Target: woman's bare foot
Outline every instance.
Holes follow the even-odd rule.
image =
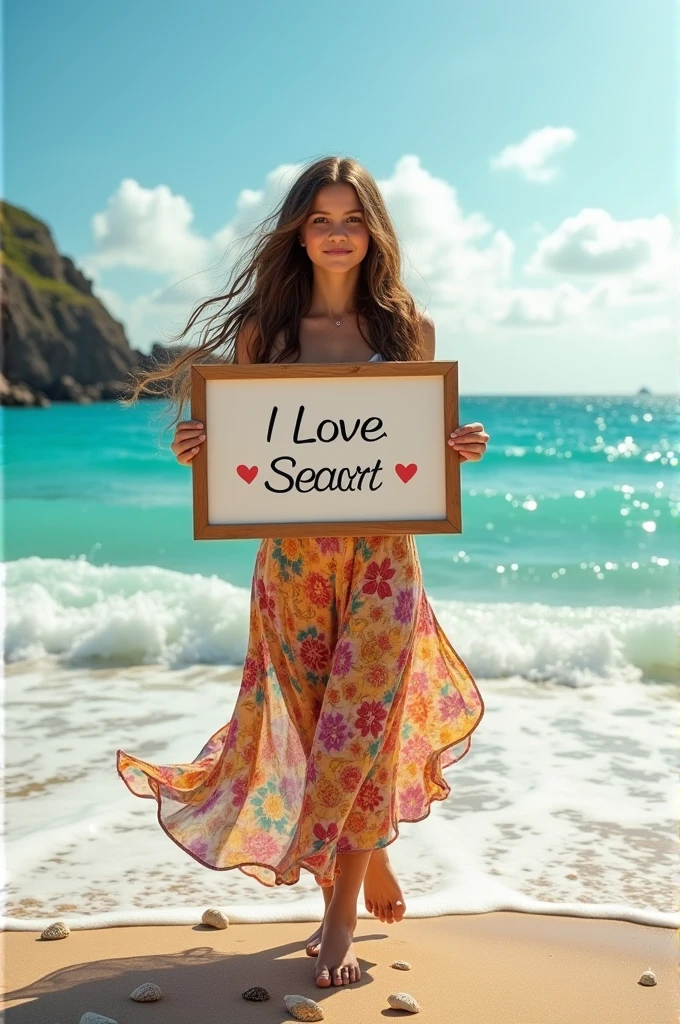
[[[324,926],[315,969],[316,986],[321,987],[340,986],[361,980],[361,971],[352,946],[353,936],[356,925],[356,914],[350,917],[344,909],[329,906],[326,912]]]
[[[392,923],[400,921],[404,915],[406,907],[404,900],[404,896],[385,849],[373,850],[364,878],[364,897],[366,909],[384,923]]]
[[[308,956],[317,957],[321,942],[326,913],[331,901],[335,887],[331,886],[329,887],[322,887],[322,892],[324,900],[324,916],[321,923],[309,938],[306,943],[305,950]]]
[[[306,943],[305,950],[308,956],[317,956],[321,942],[325,918],[324,914],[324,919],[319,926],[309,938]]]

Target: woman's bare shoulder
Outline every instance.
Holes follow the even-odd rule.
[[[436,343],[436,334],[434,322],[430,314],[423,310],[420,313],[420,319],[422,328],[425,357],[428,361],[434,359]]]

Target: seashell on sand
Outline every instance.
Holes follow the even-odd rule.
[[[414,997],[407,993],[401,992],[391,994],[387,998],[387,1002],[392,1009],[404,1010],[411,1013],[418,1013],[420,1010],[420,1006]]]
[[[270,995],[265,988],[258,986],[253,986],[242,993],[242,998],[248,1001],[253,1001],[255,1002],[270,1000]]]
[[[67,923],[59,920],[52,923],[41,932],[41,938],[46,940],[64,938],[70,934],[70,929]]]
[[[131,994],[130,998],[139,1002],[148,1002],[160,1000],[162,997],[162,993],[160,987],[154,983],[148,982],[139,985]]]
[[[209,908],[204,911],[201,919],[203,924],[219,929],[226,929],[229,924],[229,919],[219,908]]]
[[[646,986],[652,986],[657,984],[655,973],[650,969],[644,971],[639,980],[639,984]]]
[[[391,965],[391,967],[398,970],[407,971],[411,969],[411,965],[407,961],[401,960],[395,960]]]
[[[88,1011],[82,1015],[79,1024],[119,1024],[114,1019],[104,1016],[92,1011]]]
[[[319,1021],[324,1019],[323,1011],[320,1005],[313,1000],[300,995],[285,995],[284,1000],[288,1011],[297,1019],[303,1021]]]

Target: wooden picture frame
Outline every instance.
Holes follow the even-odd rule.
[[[460,533],[462,528],[460,474],[460,459],[456,450],[445,441],[459,423],[458,396],[458,365],[456,361],[435,361],[336,363],[236,364],[193,364],[191,368],[191,418],[204,423],[206,437],[190,464],[192,468],[194,540],[207,540],[299,536],[372,536],[402,534]],[[364,380],[374,378],[392,379],[441,377],[441,396],[443,429],[441,457],[444,462],[440,516],[436,517],[300,522],[209,521],[209,468],[211,431],[208,396],[212,382],[227,382],[231,383],[260,381],[289,382],[303,379]],[[409,468],[399,464],[392,467],[400,474]],[[439,394],[439,390],[426,385],[428,393]],[[236,472],[244,471],[248,468],[241,464]],[[252,396],[257,393],[251,388],[248,394]],[[246,401],[242,390],[239,400]],[[375,439],[363,436],[364,441]]]

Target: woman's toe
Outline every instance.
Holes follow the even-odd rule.
[[[342,981],[342,977],[340,968],[334,968],[332,973],[333,975],[333,984],[337,986],[341,986],[343,982]]]
[[[316,978],[316,982],[317,986],[322,987],[329,987],[331,983],[330,975],[327,967],[323,967],[319,973]]]

